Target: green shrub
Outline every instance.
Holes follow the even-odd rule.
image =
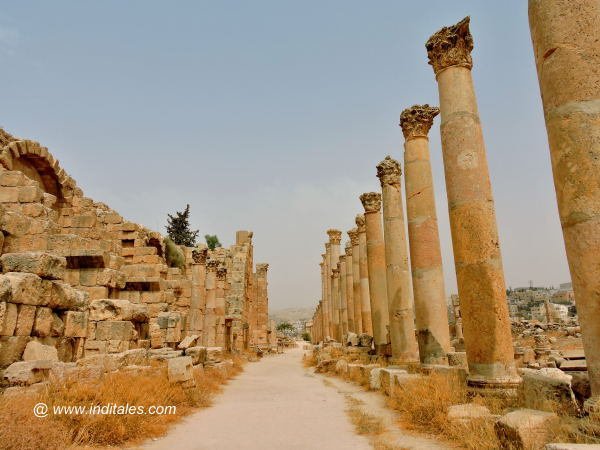
[[[185,260],[183,252],[171,239],[165,237],[164,241],[165,245],[165,256],[167,263],[168,267],[174,267],[178,268],[183,271],[185,267]]]

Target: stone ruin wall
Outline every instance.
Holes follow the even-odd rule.
[[[17,139],[0,129],[0,242],[2,270],[0,277],[0,370],[22,359],[40,359],[38,355],[23,355],[28,343],[34,341],[56,349],[59,361],[72,362],[91,355],[119,353],[134,349],[175,348],[184,338],[196,336],[202,345],[236,351],[264,343],[256,337],[259,316],[255,310],[257,304],[251,232],[238,232],[235,245],[210,251],[206,247],[190,248],[181,247],[185,258],[184,269],[169,267],[165,258],[165,243],[162,235],[129,221],[106,205],[88,198],[47,149],[34,141]],[[210,288],[215,288],[215,304],[209,309],[206,302]],[[209,285],[211,266],[217,271],[214,287]]]

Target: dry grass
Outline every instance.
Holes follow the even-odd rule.
[[[385,426],[381,418],[367,413],[361,408],[362,402],[350,396],[347,396],[347,400],[349,405],[346,410],[355,428],[356,432],[360,435],[366,435],[373,436],[382,434],[385,430]]]
[[[303,356],[302,360],[304,367],[313,367],[317,365],[317,360],[316,356],[314,352],[309,352],[311,353],[305,353]]]
[[[211,404],[212,398],[226,381],[241,370],[242,361],[238,359],[232,368],[221,370],[211,368],[195,370],[196,388],[185,390],[179,385],[169,383],[165,368],[157,368],[139,373],[123,372],[110,373],[95,383],[70,382],[65,384],[51,384],[44,392],[37,394],[20,394],[6,398],[0,398],[0,440],[3,449],[14,450],[43,449],[47,450],[64,449],[73,446],[121,446],[164,434],[169,426],[191,412],[197,407],[205,407]],[[51,412],[54,405],[66,406],[117,405],[143,406],[146,410],[151,406],[176,406],[176,414],[162,415],[112,414],[98,415],[80,414],[50,415],[44,418],[36,418],[32,412],[34,405],[40,402],[47,404]]]

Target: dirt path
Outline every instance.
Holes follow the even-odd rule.
[[[289,349],[285,354],[265,357],[260,362],[247,364],[243,373],[229,383],[222,394],[215,399],[215,404],[188,417],[174,428],[163,438],[146,444],[142,448],[146,450],[188,449],[233,450],[309,449],[362,450],[371,449],[368,439],[356,434],[345,411],[346,403],[344,395],[335,388],[324,384],[321,377],[311,374],[301,365],[302,349]]]

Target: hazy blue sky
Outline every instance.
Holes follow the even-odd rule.
[[[402,161],[402,137],[397,120],[402,109],[415,103],[438,104],[437,86],[423,44],[434,31],[470,15],[475,43],[473,73],[482,119],[495,198],[507,285],[555,284],[569,280],[552,181],[548,149],[524,1],[487,2],[475,1],[283,1],[73,1],[5,2],[0,9],[1,105],[0,124],[13,134],[37,140],[49,148],[88,196],[108,204],[127,218],[163,232],[166,214],[191,203],[193,225],[203,233],[216,233],[224,244],[232,244],[236,228],[255,231],[255,262],[270,262],[270,296],[272,308],[314,305],[320,295],[319,263],[328,227],[349,230],[360,207],[359,193],[379,189],[374,167],[387,153]],[[436,121],[430,139],[448,294],[456,291],[438,126]]]

